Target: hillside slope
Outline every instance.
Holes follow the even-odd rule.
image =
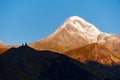
[[[37,51],[27,46],[22,46],[18,48],[12,48],[7,51],[3,54],[0,55],[0,80],[111,80],[111,77],[104,73],[104,71],[101,71],[98,69],[90,67],[75,60],[64,55],[58,53],[47,51]]]

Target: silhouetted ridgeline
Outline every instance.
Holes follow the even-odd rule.
[[[0,80],[116,80],[114,79],[106,73],[98,68],[94,68],[88,65],[83,64],[78,61],[75,60],[62,54],[57,53],[49,51],[37,51],[27,46],[22,46],[18,48],[12,48],[8,50],[4,53],[0,55]]]

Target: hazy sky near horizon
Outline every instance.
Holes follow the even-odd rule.
[[[64,21],[67,18],[71,16],[79,16],[86,20],[87,21],[93,24],[100,30],[104,32],[117,34],[120,35],[120,0],[0,0],[0,41],[2,41],[6,44],[17,44],[34,42],[35,41],[43,38],[55,31]]]

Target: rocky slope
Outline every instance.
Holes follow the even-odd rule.
[[[104,65],[111,65],[115,63],[119,63],[119,59],[112,55],[112,53],[104,46],[97,43],[92,43],[94,44],[91,44],[78,48],[71,50],[68,51],[64,53],[64,54],[73,58],[80,61],[80,62],[87,63],[87,61],[92,61],[97,62]]]
[[[120,52],[120,36],[113,34],[107,34],[103,33],[105,34],[100,34],[98,37],[98,43],[105,46],[107,48],[114,54],[112,55],[116,55],[115,56],[120,58],[119,54]]]

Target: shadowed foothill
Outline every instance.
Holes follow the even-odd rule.
[[[112,80],[112,77],[99,70],[95,68],[93,70],[93,68],[88,66],[62,54],[56,53],[57,52],[45,51],[38,51],[33,49],[26,45],[23,45],[18,48],[12,48],[5,52],[4,54],[0,55],[0,80]]]

